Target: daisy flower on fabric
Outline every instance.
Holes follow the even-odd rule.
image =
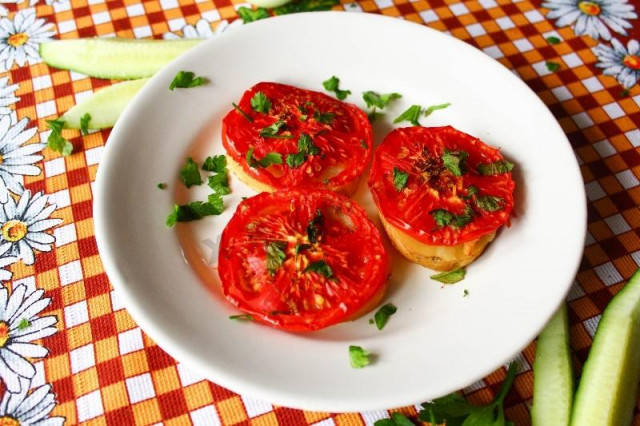
[[[44,358],[48,353],[47,349],[31,342],[55,334],[57,330],[55,326],[58,319],[54,316],[37,317],[51,302],[51,298],[43,298],[44,290],[40,289],[27,294],[26,285],[17,285],[10,296],[6,288],[0,288],[0,377],[5,384],[8,391],[13,393],[24,392],[24,379],[32,379],[36,372],[35,368],[27,358]]]
[[[627,35],[626,29],[632,28],[632,24],[627,20],[637,18],[632,5],[627,3],[627,0],[546,0],[541,6],[552,10],[546,15],[550,19],[557,19],[556,24],[559,28],[573,24],[576,35],[587,35],[595,39],[601,38],[607,40],[611,39],[611,33],[609,28],[622,35]]]
[[[15,426],[60,426],[64,424],[65,418],[61,417],[48,417],[56,405],[55,396],[51,391],[51,385],[44,385],[34,390],[28,394],[29,385],[29,381],[25,379],[21,379],[21,391],[17,393],[5,392],[0,403],[0,425]]]
[[[18,257],[27,265],[32,265],[35,260],[34,249],[43,252],[51,251],[51,245],[56,240],[53,236],[45,232],[61,223],[63,219],[50,219],[49,217],[56,208],[55,204],[46,205],[48,198],[42,192],[36,193],[32,198],[30,190],[25,190],[17,203],[11,196],[0,210],[0,256],[8,255]]]
[[[13,272],[3,269],[9,266],[14,263],[19,259],[15,258],[17,257],[8,256],[0,258],[0,282],[8,281],[12,278]]]
[[[603,74],[606,75],[614,76],[617,80],[624,88],[628,89],[635,85],[640,79],[640,43],[636,40],[631,40],[627,43],[627,47],[615,38],[611,40],[611,47],[603,44],[596,46],[593,50],[598,59],[597,67],[603,69]]]
[[[18,84],[9,85],[9,77],[0,78],[0,115],[8,115],[12,113],[12,109],[8,106],[15,104],[20,98],[15,96],[15,93],[18,88]]]
[[[6,203],[9,197],[8,192],[10,191],[18,195],[22,194],[24,189],[17,176],[36,176],[41,173],[41,169],[34,164],[42,160],[43,155],[35,155],[40,152],[45,148],[46,144],[37,143],[25,144],[37,133],[37,127],[26,129],[30,121],[26,117],[16,123],[12,123],[13,119],[9,115],[5,115],[0,120],[0,203]]]
[[[163,38],[166,40],[175,40],[183,38],[188,39],[206,39],[222,33],[232,28],[242,25],[242,20],[235,20],[230,24],[226,19],[219,22],[214,31],[211,27],[211,23],[205,19],[200,19],[195,26],[190,24],[185,25],[182,29],[182,37],[174,33],[170,32],[163,34]]]
[[[49,41],[54,34],[52,30],[52,24],[46,24],[45,19],[37,19],[35,9],[25,9],[16,13],[12,19],[8,18],[4,18],[0,19],[0,70],[5,71],[11,69],[13,65],[24,66],[27,62],[34,63],[40,60],[38,49],[40,43]]]

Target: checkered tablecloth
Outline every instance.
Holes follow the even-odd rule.
[[[226,0],[103,1],[99,0],[0,0],[0,248],[0,424],[8,416],[24,424],[101,424],[124,425],[162,423],[166,425],[372,425],[375,420],[389,416],[389,411],[343,414],[305,412],[281,407],[232,392],[206,380],[166,354],[133,321],[112,290],[100,260],[93,231],[92,186],[109,131],[105,130],[82,136],[76,131],[64,132],[75,146],[74,154],[64,158],[44,147],[49,133],[45,120],[56,118],[83,99],[112,82],[47,67],[38,56],[38,44],[48,40],[112,35],[135,38],[214,37],[240,23],[236,9],[247,4]],[[640,263],[640,108],[640,37],[639,4],[631,0],[548,0],[542,3],[528,0],[345,0],[333,9],[353,13],[377,13],[410,20],[444,31],[486,52],[525,81],[549,107],[568,136],[580,165],[588,198],[588,232],[582,264],[568,299],[572,345],[579,374],[603,309]],[[518,425],[528,425],[533,383],[531,368],[535,354],[534,342],[519,355],[521,370],[505,403],[507,417]],[[462,391],[473,402],[489,402],[506,374],[503,368]],[[397,409],[415,420],[418,407],[405,407]],[[636,409],[635,424],[640,424],[640,412]]]

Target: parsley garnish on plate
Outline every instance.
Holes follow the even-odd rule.
[[[369,121],[372,122],[377,118],[379,114],[376,109],[382,110],[388,105],[390,101],[401,98],[401,96],[399,93],[379,94],[373,91],[365,91],[362,95],[367,107],[372,109],[371,110],[368,115]]]
[[[324,113],[321,112],[316,110],[313,117],[315,120],[321,123],[330,125],[334,119],[335,118],[335,114],[330,112]]]
[[[300,135],[297,146],[298,152],[294,154],[288,154],[286,160],[287,165],[293,168],[299,167],[301,165],[306,161],[308,155],[316,155],[321,152],[319,148],[314,144],[312,138],[308,134],[304,133]]]
[[[314,272],[327,278],[333,278],[333,272],[329,265],[323,260],[321,260],[309,264],[302,272]]]
[[[202,168],[204,171],[220,173],[226,170],[227,162],[225,155],[216,155],[207,157],[203,163]]]
[[[461,214],[457,215],[443,209],[437,209],[430,212],[435,222],[437,227],[441,228],[447,226],[452,226],[457,228],[461,228],[470,222],[473,218],[473,210],[468,206],[466,206],[465,211]]]
[[[374,426],[415,426],[413,422],[411,422],[404,414],[397,412],[393,412],[390,418],[377,420],[374,424]]]
[[[245,321],[253,321],[254,319],[252,315],[248,314],[243,314],[241,315],[232,315],[228,317],[230,320]]]
[[[56,119],[52,120],[46,120],[47,126],[52,130],[47,140],[47,146],[54,151],[60,153],[64,156],[67,156],[71,154],[73,150],[73,145],[69,141],[62,137],[61,133],[65,123],[65,121],[61,119]]]
[[[244,24],[267,18],[270,16],[266,8],[259,7],[254,10],[243,6],[236,11],[242,20]]]
[[[277,165],[282,164],[282,157],[280,153],[274,152],[270,152],[265,155],[265,157],[259,160],[253,156],[254,148],[252,148],[247,152],[246,159],[249,167],[256,168],[266,168],[272,165]]]
[[[334,92],[339,100],[344,100],[347,96],[351,94],[351,90],[343,90],[339,89],[340,80],[336,76],[332,76],[332,77],[322,83],[325,90],[330,92]]]
[[[412,105],[393,121],[394,124],[400,123],[404,121],[408,121],[415,126],[420,126],[419,119],[423,108],[419,105]]]
[[[195,201],[185,205],[174,205],[173,211],[168,217],[165,224],[169,227],[173,227],[178,222],[185,222],[197,220],[210,215],[218,215],[222,213],[223,208],[222,197],[212,194],[207,202]]]
[[[446,103],[442,104],[429,106],[426,110],[425,109],[424,116],[428,116],[434,112],[434,111],[443,109],[447,108],[452,104],[450,103]]]
[[[91,115],[87,112],[80,119],[80,126],[82,135],[87,135],[89,131],[89,126],[88,128],[91,119]]]
[[[464,279],[466,272],[463,268],[454,269],[456,270],[441,273],[430,276],[430,278],[436,281],[446,284],[453,284],[458,282]]]
[[[258,92],[253,95],[250,101],[252,107],[254,111],[265,114],[270,110],[271,106],[271,102],[266,95],[262,92]]]
[[[165,183],[158,183],[157,186],[157,188],[163,190],[167,188],[167,184]]]
[[[370,364],[370,360],[369,358],[370,354],[361,347],[352,345],[349,348],[349,353],[350,363],[353,368],[362,368]]]
[[[287,246],[287,242],[275,241],[267,243],[266,248],[266,260],[267,270],[271,276],[274,276],[276,271],[281,267],[286,257],[284,250]]]
[[[170,84],[169,89],[171,92],[176,88],[191,88],[199,86],[206,84],[206,79],[203,77],[196,77],[194,72],[188,71],[179,71],[174,78]]]
[[[476,169],[479,175],[494,175],[506,173],[510,172],[514,168],[514,164],[507,161],[498,161],[487,164],[479,164]]]
[[[209,187],[213,190],[215,194],[226,195],[230,193],[230,187],[229,187],[227,170],[226,169],[220,172],[208,177],[208,181],[207,183]]]
[[[442,160],[444,167],[451,171],[454,176],[462,176],[466,171],[466,167],[465,162],[468,156],[468,152],[464,151],[450,151],[446,149],[445,150],[442,156]]]
[[[406,187],[408,179],[408,173],[405,172],[396,167],[394,167],[393,172],[393,184],[397,192],[398,191],[399,192]]]
[[[199,172],[198,167],[191,157],[188,157],[185,164],[180,171],[179,175],[181,180],[185,185],[188,189],[192,186],[197,186],[202,184],[202,180]]]
[[[287,127],[285,122],[283,120],[279,120],[271,125],[264,128],[259,132],[259,136],[264,137],[285,139],[289,139],[295,137],[291,134],[287,135],[279,135],[278,133],[282,130],[286,130]]]
[[[396,313],[397,309],[396,306],[391,303],[387,303],[378,309],[374,316],[375,323],[378,330],[382,330],[385,326],[392,315]]]
[[[319,11],[328,11],[334,6],[339,4],[339,0],[295,0],[273,9],[273,13],[276,15],[281,15],[293,13]]]
[[[242,115],[245,119],[251,123],[252,121],[253,123],[253,119],[236,104],[232,102],[232,105],[236,111]]]
[[[475,202],[478,207],[479,208],[485,211],[492,212],[497,211],[503,209],[504,205],[504,199],[500,197],[488,195],[479,195],[475,197]]]

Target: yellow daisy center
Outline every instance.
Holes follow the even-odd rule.
[[[0,347],[4,347],[6,344],[9,338],[9,324],[5,321],[0,321]],[[0,423],[0,426],[3,426],[3,423]]]
[[[8,39],[8,44],[14,47],[20,47],[27,43],[29,39],[29,35],[25,33],[15,33],[17,34],[12,34]],[[2,426],[1,423],[0,426]]]
[[[7,241],[12,242],[17,242],[25,237],[28,231],[27,224],[21,221],[17,220],[11,220],[3,224],[1,230],[3,238]]]
[[[0,417],[0,426],[20,426],[20,422],[19,421],[15,419],[10,417],[4,416],[5,417]]]
[[[582,1],[578,3],[578,7],[584,14],[592,16],[597,16],[601,14],[601,7],[597,3],[590,1]]]
[[[634,55],[628,54],[630,55],[626,55],[623,59],[623,63],[625,66],[634,70],[640,70],[640,58],[638,55]]]

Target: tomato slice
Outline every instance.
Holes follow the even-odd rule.
[[[375,153],[369,183],[376,204],[386,221],[424,244],[449,246],[477,239],[493,232],[508,222],[514,204],[513,193],[515,185],[510,172],[512,165],[505,161],[499,150],[487,145],[477,138],[459,131],[450,126],[429,128],[416,126],[396,129],[387,135]]]
[[[224,117],[222,133],[223,143],[231,158],[241,165],[244,172],[273,189],[279,189],[291,187],[320,188],[343,190],[358,179],[368,164],[371,155],[372,133],[366,114],[354,105],[345,103],[321,93],[278,83],[261,82],[245,92],[237,106]],[[264,159],[274,155],[280,156],[281,164],[265,163]]]
[[[389,269],[389,260],[378,230],[368,218],[364,210],[345,196],[328,190],[312,190],[293,189],[269,193],[262,193],[242,201],[222,234],[218,267],[223,293],[229,301],[243,311],[253,316],[254,320],[289,331],[308,331],[317,330],[354,317],[374,307],[384,295]]]

